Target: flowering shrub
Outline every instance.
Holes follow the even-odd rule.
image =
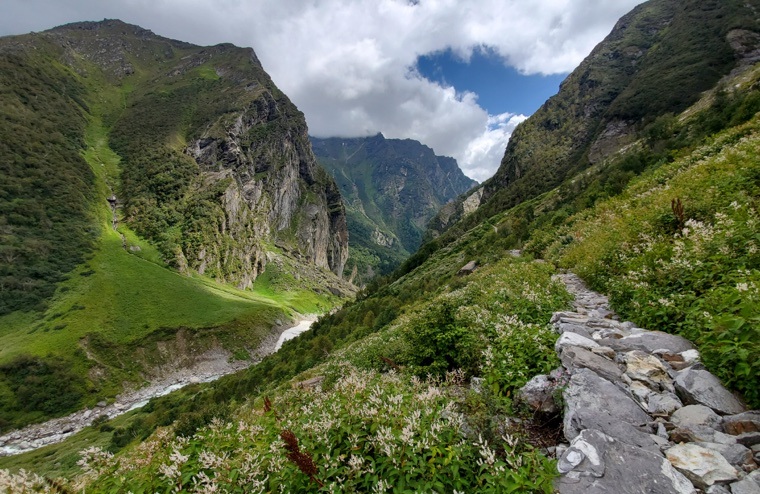
[[[92,451],[84,452],[83,463],[88,473],[99,471],[103,475],[86,485],[87,492],[456,492],[552,492],[553,463],[506,435],[495,445],[480,437],[473,440],[463,432],[464,419],[449,395],[449,389],[461,384],[461,373],[449,373],[446,379],[425,381],[393,372],[383,374],[359,369],[347,363],[334,363],[343,373],[329,392],[319,388],[286,390],[268,408],[243,411],[236,422],[214,422],[191,437],[174,437],[168,429],[162,429],[129,453],[117,459]],[[111,461],[110,470],[101,471],[103,458]]]
[[[592,211],[574,219],[567,232],[575,241],[566,246],[557,242],[546,251],[566,266],[573,268],[595,287],[608,293],[612,304],[619,313],[645,327],[678,333],[696,343],[706,366],[728,386],[743,393],[751,406],[760,407],[760,303],[760,248],[758,202],[758,186],[760,175],[760,124],[756,119],[749,124],[721,135],[714,142],[634,183],[623,196],[600,204]],[[673,204],[682,204],[679,219]]]

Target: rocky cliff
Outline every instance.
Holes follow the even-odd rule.
[[[128,223],[139,233],[155,242],[169,262],[184,271],[196,271],[247,289],[267,265],[267,251],[275,246],[341,276],[348,256],[348,238],[345,214],[335,182],[318,166],[310,148],[304,117],[264,72],[253,50],[225,44],[212,47],[201,47],[160,37],[139,27],[112,20],[70,24],[36,36],[58,47],[59,60],[79,73],[92,78],[102,78],[113,98],[99,109],[110,128],[111,145],[122,158],[121,184],[117,189]]]
[[[381,134],[364,138],[311,138],[314,151],[320,164],[331,173],[338,184],[346,202],[351,249],[355,252],[348,268],[355,269],[355,280],[360,283],[369,279],[375,274],[386,274],[398,265],[400,261],[418,248],[426,225],[439,208],[477,184],[464,175],[453,158],[435,155],[432,149],[414,140],[387,139]]]
[[[639,139],[661,115],[680,113],[698,100],[703,92],[711,88],[738,66],[756,56],[758,41],[758,10],[753,4],[736,0],[720,2],[652,0],[638,6],[619,20],[613,30],[567,78],[561,85],[559,93],[550,99],[513,133],[497,173],[485,183],[478,205],[488,207],[469,222],[474,224],[481,219],[547,192],[578,172],[597,164]],[[435,236],[466,215],[462,204],[441,214],[431,225],[431,236]]]

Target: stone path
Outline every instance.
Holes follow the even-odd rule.
[[[699,354],[690,342],[678,336],[639,328],[630,322],[620,322],[604,296],[589,290],[575,274],[557,275],[575,296],[574,311],[555,313],[551,321],[561,335],[555,346],[563,366],[548,376],[537,376],[521,390],[522,399],[537,411],[548,413],[559,411],[552,398],[558,387],[562,388],[565,444],[557,446],[558,468],[561,475],[556,486],[560,494],[599,493],[663,493],[760,494],[760,411],[748,411],[699,361]]]

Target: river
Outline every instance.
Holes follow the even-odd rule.
[[[237,372],[257,363],[259,360],[231,360],[229,352],[219,348],[209,351],[198,357],[196,362],[192,367],[180,370],[137,390],[124,393],[116,397],[112,404],[101,403],[96,407],[79,411],[64,417],[60,417],[40,424],[34,424],[19,430],[12,431],[0,437],[0,456],[9,456],[34,450],[47,445],[57,443],[91,425],[96,418],[104,416],[110,419],[146,405],[150,399],[168,394],[190,384],[214,381],[222,376]],[[307,316],[295,325],[283,331],[273,347],[271,341],[259,348],[259,354],[264,355],[278,351],[284,342],[294,338],[309,329],[315,320],[314,316]]]

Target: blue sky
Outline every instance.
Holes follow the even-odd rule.
[[[437,154],[455,157],[465,174],[481,182],[495,173],[513,129],[555,92],[560,81],[581,62],[610,31],[620,17],[644,0],[308,0],[2,0],[0,35],[40,31],[69,22],[115,18],[149,29],[160,35],[205,46],[226,42],[252,47],[275,83],[304,112],[310,133],[318,137],[354,137],[382,133],[388,138],[414,138],[433,148]]]
[[[419,57],[416,64],[416,68],[422,76],[431,81],[452,86],[459,92],[469,91],[478,95],[477,104],[493,115],[501,114],[507,112],[528,115],[533,113],[551,96],[558,92],[559,85],[568,74],[564,73],[548,75],[535,74],[531,75],[520,74],[516,68],[507,65],[493,50],[481,49],[474,50],[468,61],[456,55],[451,49]]]

